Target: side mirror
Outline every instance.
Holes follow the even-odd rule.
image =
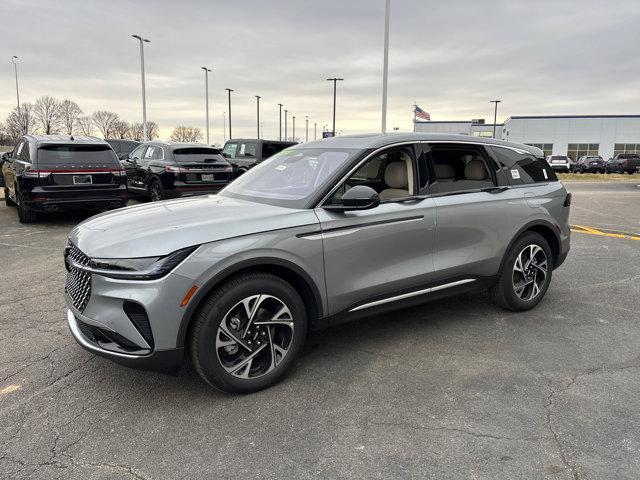
[[[377,192],[370,187],[361,185],[350,188],[342,197],[342,205],[327,205],[323,207],[326,210],[331,211],[342,212],[356,210],[365,210],[377,207],[380,203],[380,198]]]
[[[121,160],[127,160],[129,155],[127,154],[122,154],[117,157]]]

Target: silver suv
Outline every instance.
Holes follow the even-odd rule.
[[[528,310],[540,302],[549,286],[553,270],[563,263],[569,250],[569,206],[572,199],[536,147],[463,136],[424,134],[398,134],[333,138],[289,147],[253,168],[216,195],[138,205],[93,217],[72,230],[66,250],[68,323],[74,338],[86,349],[127,365],[156,369],[177,368],[188,354],[197,371],[210,385],[229,392],[252,392],[273,384],[291,367],[305,340],[307,330],[472,289],[488,288],[500,306],[515,311]]]

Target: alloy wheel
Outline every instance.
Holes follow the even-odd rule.
[[[537,297],[546,282],[547,276],[548,263],[546,255],[542,247],[535,244],[530,244],[523,249],[516,258],[513,269],[512,279],[512,283],[515,294],[521,299],[526,301],[530,301]]]
[[[294,323],[289,307],[281,300],[275,296],[264,294],[260,294],[247,297],[236,304],[226,313],[217,330],[215,346],[218,360],[224,369],[233,376],[244,379],[255,378],[266,374],[277,368],[285,358],[292,344],[293,337]]]
[[[150,196],[152,201],[158,201],[162,200],[162,195],[159,183],[154,181],[151,185],[150,190]]]

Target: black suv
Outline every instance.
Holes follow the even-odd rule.
[[[233,170],[234,178],[241,175],[257,164],[286,148],[296,144],[296,142],[274,141],[258,139],[233,139],[226,142],[222,151],[223,156],[232,164]]]
[[[605,173],[618,173],[622,174],[625,172],[632,174],[636,172],[640,167],[640,154],[636,153],[619,153],[607,161],[605,168]]]
[[[5,201],[8,206],[17,206],[20,223],[28,223],[36,221],[38,212],[47,212],[74,209],[105,210],[125,206],[128,200],[126,185],[125,172],[119,163],[116,154],[109,144],[97,138],[80,136],[42,135],[23,135],[13,150],[6,158],[2,168],[5,184],[4,189]]]
[[[149,197],[153,201],[192,195],[215,193],[228,184],[232,176],[232,166],[222,156],[219,149],[196,143],[161,142],[154,141],[144,143],[130,153],[121,163],[126,170],[128,190],[132,193],[138,193]]]
[[[581,156],[577,161],[574,166],[574,172],[579,173],[604,173],[606,164],[601,156]]]

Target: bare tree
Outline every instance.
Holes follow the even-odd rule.
[[[171,141],[178,142],[195,142],[200,141],[203,137],[201,129],[196,127],[186,126],[182,125],[176,127],[172,132],[170,137]]]
[[[77,130],[83,135],[88,136],[92,136],[94,131],[94,126],[92,118],[88,116],[80,116],[77,120]]]
[[[9,136],[7,128],[5,124],[1,122],[0,123],[0,145],[9,145],[12,143],[12,139]]]
[[[6,122],[6,128],[8,136],[14,141],[18,140],[20,136],[29,133],[35,133],[36,129],[36,124],[33,104],[26,102],[28,103],[22,103],[18,112],[17,106],[8,116]]]
[[[143,126],[141,122],[136,122],[131,124],[130,125],[130,126],[127,138],[136,141],[142,141],[143,139]]]
[[[114,127],[119,118],[117,114],[113,112],[102,110],[92,113],[92,119],[95,126],[103,137],[104,138],[110,138],[114,133]]]
[[[114,122],[113,129],[113,134],[114,138],[121,139],[126,139],[129,134],[130,128],[130,124],[126,121],[120,119]]]
[[[78,120],[83,113],[77,103],[71,100],[66,99],[61,102],[60,106],[61,116],[61,123],[64,128],[65,133],[69,135],[73,135],[74,130],[78,125]]]
[[[40,127],[43,133],[48,135],[58,133],[61,123],[62,114],[60,101],[50,96],[44,96],[37,99],[34,106],[34,112],[36,120]]]
[[[152,140],[158,137],[159,135],[159,128],[155,121],[148,121],[147,124],[147,134],[148,140]]]

